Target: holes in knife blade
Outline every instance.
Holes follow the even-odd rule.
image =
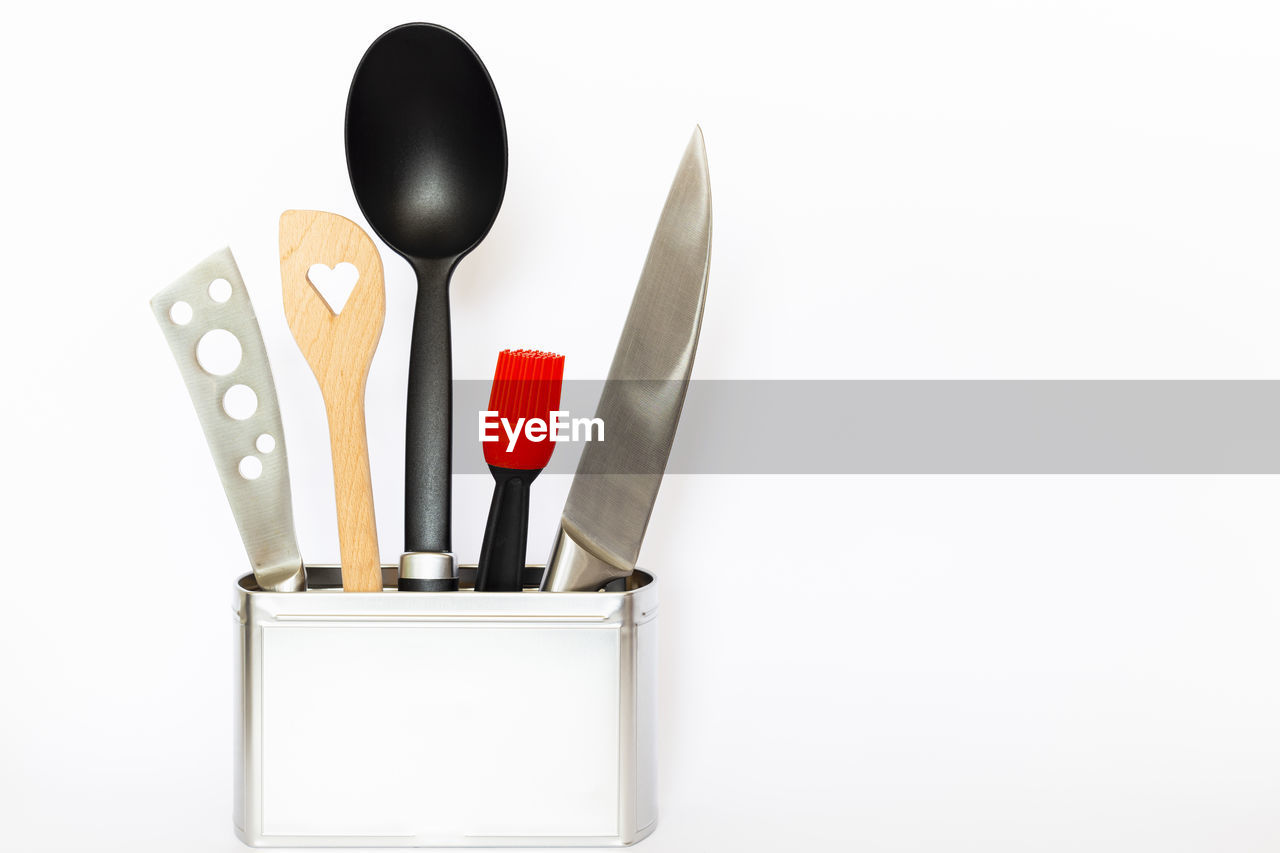
[[[222,403],[224,411],[231,417],[237,420],[244,420],[253,415],[257,408],[257,397],[251,388],[241,383],[230,387],[224,395]]]
[[[263,433],[256,439],[255,446],[258,451],[263,454],[268,454],[274,450],[275,444],[274,438],[269,434]]]
[[[196,357],[200,367],[212,375],[226,375],[236,369],[240,362],[242,353],[241,346],[235,335],[224,329],[214,329],[203,335],[197,344]]]
[[[173,304],[170,309],[169,314],[171,321],[177,325],[184,326],[190,322],[193,316],[193,310],[190,304],[184,301],[178,301]]]
[[[261,475],[263,468],[261,460],[254,456],[246,456],[240,460],[238,467],[238,471],[243,478],[247,480],[255,480]]]
[[[211,299],[217,303],[224,303],[230,298],[232,291],[230,283],[224,279],[220,278],[215,280],[209,285],[208,292]]]

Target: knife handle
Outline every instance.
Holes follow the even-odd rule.
[[[477,591],[519,592],[523,590],[522,579],[526,554],[530,485],[541,470],[509,469],[490,465],[490,469],[495,479],[495,487],[479,557],[475,587]]]
[[[567,519],[562,517],[547,563],[540,589],[546,592],[566,592],[599,590],[612,581],[629,576],[634,570],[634,566],[618,565],[605,561],[579,543],[569,526]]]

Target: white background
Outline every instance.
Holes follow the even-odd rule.
[[[696,378],[1277,378],[1280,374],[1280,19],[1269,2],[994,2],[855,4],[555,3],[21,4],[0,29],[5,306],[0,343],[5,369],[3,502],[6,603],[0,623],[0,849],[16,850],[232,851],[229,603],[246,560],[182,384],[146,300],[212,250],[231,244],[254,298],[281,395],[302,551],[314,563],[336,558],[332,487],[320,394],[282,319],[275,220],[284,208],[321,208],[360,218],[345,177],[341,123],[349,77],[368,42],[400,21],[433,20],[463,33],[486,62],[503,100],[511,148],[506,202],[491,234],[453,278],[456,377],[486,379],[500,347],[549,347],[567,353],[569,377],[603,377],[666,189],[694,123],[705,128],[716,205],[712,278]],[[673,477],[663,486],[641,560],[662,576],[661,822],[644,850],[1088,851],[1275,851],[1280,844],[1280,485],[1275,478]],[[389,315],[368,388],[373,470],[384,560],[400,554],[404,386],[413,287],[407,264],[385,251]],[[471,476],[455,483],[455,550],[474,560],[491,483]],[[569,480],[559,476],[535,488],[530,556],[545,553]],[[832,437],[840,428],[787,413],[796,430]]]

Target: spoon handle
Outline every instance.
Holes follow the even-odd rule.
[[[414,264],[418,281],[409,366],[406,437],[405,512],[405,552],[450,553],[451,547],[452,382],[450,313],[448,288],[454,261],[422,261]]]

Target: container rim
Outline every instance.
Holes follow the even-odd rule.
[[[459,591],[397,591],[398,565],[382,565],[384,593],[413,596],[451,596],[460,593],[473,593],[476,574],[476,564],[460,564],[459,569]],[[544,593],[548,595],[596,595],[602,593],[629,594],[655,583],[655,577],[645,569],[637,568],[630,576],[612,581],[600,590]],[[327,593],[341,590],[340,566],[333,564],[306,565],[308,587],[303,593],[312,592]],[[546,564],[528,564],[523,579],[525,590],[520,595],[538,591]],[[250,595],[294,595],[298,593],[277,593],[264,591],[258,585],[254,575],[252,571],[240,577],[236,584],[239,590]],[[514,594],[486,592],[485,596]]]

